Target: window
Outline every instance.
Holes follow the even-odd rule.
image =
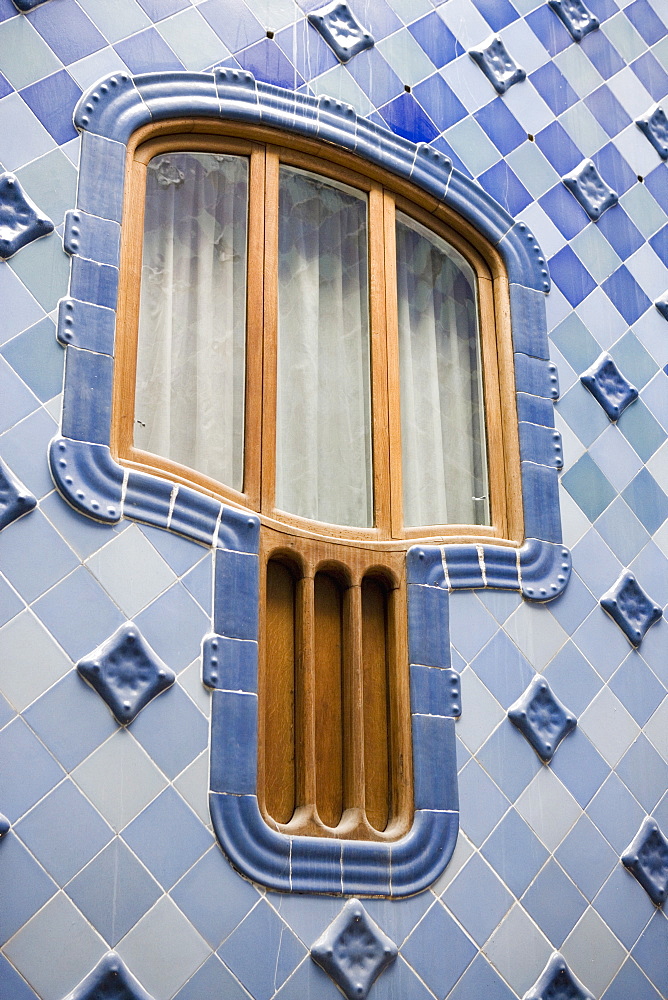
[[[509,381],[507,331],[496,318],[493,285],[500,273],[496,256],[446,212],[430,213],[426,196],[340,151],[324,160],[320,146],[256,128],[235,135],[180,133],[175,122],[169,134],[139,134],[131,151],[128,199],[134,224],[124,235],[112,446],[122,463],[191,485],[261,514],[258,800],[266,821],[281,832],[361,840],[395,840],[411,829],[412,773],[406,608],[405,549],[416,539],[510,540],[519,516],[512,434],[506,438],[500,381]]]

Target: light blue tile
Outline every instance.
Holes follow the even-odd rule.
[[[0,100],[0,160],[6,169],[13,170],[44,154],[55,147],[55,142],[18,94],[12,94]]]

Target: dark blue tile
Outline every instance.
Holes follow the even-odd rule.
[[[578,96],[560,71],[554,63],[549,62],[531,74],[529,78],[540,95],[557,117],[579,100]]]
[[[162,894],[162,889],[120,838],[116,838],[66,886],[68,895],[98,931],[112,947],[126,934]]]
[[[651,304],[649,299],[635,280],[626,266],[622,265],[609,277],[603,281],[602,286],[610,299],[629,325],[633,324]]]
[[[19,716],[0,731],[0,758],[2,765],[0,772],[0,799],[3,813],[12,823],[16,820],[52,789],[64,776],[64,772]]]
[[[638,78],[655,101],[659,101],[668,94],[668,75],[653,54],[649,50],[632,63],[631,67]]]
[[[415,713],[438,716],[457,717],[461,714],[461,694],[459,680],[459,674],[454,669],[444,669],[413,664],[410,667],[410,695],[411,711]]]
[[[293,91],[305,82],[293,64],[289,60],[273,39],[265,38],[239,53],[237,57],[241,66],[252,73],[259,80],[273,84]]]
[[[414,753],[414,801],[416,809],[456,810],[458,805],[456,759],[454,732],[454,719],[428,715],[412,715],[412,734]]]
[[[610,772],[609,766],[581,730],[576,728],[560,745],[551,764],[552,770],[561,780],[581,806],[585,808]]]
[[[32,853],[48,872],[61,886],[65,884],[99,852],[112,838],[113,832],[72,781],[68,780],[62,783],[45,798],[21,821],[16,825],[15,830]]]
[[[550,272],[552,279],[574,308],[596,287],[596,283],[569,246],[565,247],[549,260]]]
[[[595,30],[586,35],[580,44],[582,49],[603,78],[608,79],[624,67],[624,63],[617,51],[601,30]]]
[[[535,140],[538,146],[560,176],[562,176],[575,168],[583,160],[581,152],[559,122],[553,122],[536,135]]]
[[[517,217],[533,200],[531,196],[505,161],[501,160],[478,178],[479,182],[487,192],[493,196],[513,217]]]
[[[585,99],[585,103],[599,123],[610,137],[614,137],[631,123],[631,119],[608,86],[604,84]]]
[[[452,90],[446,83],[441,75],[437,73],[423,81],[413,89],[413,95],[435,124],[439,130],[445,130],[466,116],[467,112]]]
[[[498,877],[479,855],[474,855],[441,896],[444,902],[478,944],[481,947],[494,929],[501,921],[513,902],[513,898]],[[479,904],[484,898],[484,906]]]
[[[632,956],[657,989],[662,997],[668,996],[668,963],[664,960],[668,949],[668,920],[662,910],[657,910],[632,951]]]
[[[215,690],[212,697],[211,761],[210,784],[211,791],[238,794],[255,794],[257,777],[257,696],[250,694]]]
[[[556,948],[560,947],[587,907],[587,901],[555,861],[551,859],[522,898],[522,904]]]
[[[35,83],[21,91],[21,96],[54,139],[60,144],[78,136],[72,121],[73,111],[81,95],[82,91],[66,71],[62,70]]]
[[[498,32],[503,28],[517,19],[520,16],[514,6],[507,0],[476,0],[476,8],[490,26],[494,32]]]
[[[251,912],[222,946],[218,953],[248,990],[253,997],[262,998],[273,997],[276,991],[283,983],[305,956],[306,950],[289,928],[263,899]],[[263,961],[257,960],[257,945],[261,940]]]
[[[401,136],[414,142],[431,142],[438,134],[438,130],[411,94],[403,93],[388,104],[381,108],[380,112],[390,129]]]
[[[635,0],[623,10],[625,14],[649,46],[653,45],[664,37],[666,33],[666,27],[650,4],[647,0]]]
[[[374,2],[363,5],[361,9],[357,8],[364,27],[369,30],[373,37],[377,41],[398,30],[402,27],[402,23],[390,5],[384,0],[374,0]]]
[[[25,711],[24,717],[39,738],[69,773],[119,727],[106,706],[96,693],[73,669]],[[78,720],[76,726],[70,723],[74,717]]]
[[[515,1000],[516,995],[505,983],[491,966],[484,956],[480,953],[466,971],[454,989],[448,996],[448,1000],[471,1000],[483,997],[487,1000]]]
[[[73,570],[78,563],[76,556],[39,509],[13,524],[11,530],[0,533],[0,555],[4,568],[4,575],[26,601],[30,603]],[[26,551],[35,553],[35,559],[26,558]]]
[[[562,183],[558,183],[539,199],[539,203],[548,216],[567,240],[573,239],[591,220],[580,204]]]
[[[138,2],[152,21],[156,22],[182,10],[188,8],[190,4],[189,0],[138,0]]]
[[[437,68],[442,68],[465,51],[462,45],[458,43],[455,37],[435,10],[423,17],[409,26],[409,31],[418,42]]]
[[[550,602],[550,610],[556,619],[569,634],[573,634],[593,609],[597,603],[595,599],[576,573],[572,572],[568,586],[559,597]],[[573,708],[576,713],[580,710],[574,703]],[[555,674],[559,676],[560,670]]]
[[[615,0],[587,0],[587,7],[598,19],[602,23],[609,18],[618,12],[619,7]]]
[[[581,817],[557,850],[555,857],[582,893],[591,901],[611,872],[619,863],[619,858],[586,815]]]
[[[34,611],[75,662],[106,639],[125,621],[124,617],[90,573],[82,566],[43,596],[34,606]]]
[[[337,59],[318,31],[313,28],[306,19],[291,25],[276,33],[275,41],[288,59],[305,80],[313,79],[339,63]]]
[[[0,22],[7,20],[9,18],[18,16],[18,12],[17,8],[13,2],[13,0],[0,0]]]
[[[210,620],[181,583],[176,583],[137,617],[135,621],[145,638],[162,659],[174,670],[178,672],[199,656],[202,638],[210,628]]]
[[[621,206],[617,204],[604,213],[598,222],[598,228],[604,234],[619,257],[624,260],[631,256],[645,242],[644,238]]]
[[[154,27],[150,27],[119,42],[114,46],[115,50],[128,67],[132,73],[157,72],[175,70],[183,70],[183,66],[174,53]]]
[[[658,753],[642,732],[634,742],[616,767],[617,774],[649,815],[668,787],[668,765]]]
[[[649,240],[650,244],[663,263],[668,266],[668,224],[660,230]]]
[[[524,691],[533,677],[533,671],[528,662],[516,645],[504,632],[498,631],[471,663],[471,667],[504,708],[508,708]]]
[[[227,938],[258,900],[259,894],[252,884],[238,877],[218,847],[214,845],[175,886],[171,894],[177,904],[212,948],[217,949],[223,940]]]
[[[582,713],[600,690],[602,685],[601,679],[592,668],[573,642],[569,640],[562,648],[546,669],[545,674],[556,696],[566,704],[577,715]],[[594,599],[588,591],[589,597],[583,614],[586,615],[593,605]],[[565,626],[574,629],[581,623],[577,621]],[[581,584],[582,589],[587,589]]]
[[[647,469],[642,469],[621,494],[645,527],[652,535],[662,525],[668,515],[668,498]]]
[[[409,659],[411,663],[429,666],[446,667],[450,666],[449,596],[447,591],[440,588],[410,585],[408,595]]]
[[[111,309],[116,308],[118,280],[118,270],[114,267],[97,263],[77,256],[72,259],[70,285],[70,294],[75,298]]]
[[[440,135],[431,145],[437,149],[450,159],[454,167],[468,178],[472,180],[472,174],[463,162],[444,138]]]
[[[612,874],[596,897],[593,904],[596,910],[610,928],[622,942],[626,948],[631,949],[656,910],[650,898],[630,873],[620,865],[616,867]]]
[[[217,553],[216,560],[214,592],[214,627],[219,634],[234,638],[256,640],[258,625],[258,558],[253,555],[222,550]]]
[[[181,576],[194,566],[202,557],[202,547],[188,539],[174,533],[159,529],[149,525],[141,525],[140,529],[177,575]]]
[[[67,65],[84,57],[102,48],[107,44],[104,38],[78,4],[73,0],[62,0],[57,4],[45,3],[27,15],[28,19],[63,63]]]
[[[633,797],[618,776],[613,772],[606,781],[588,806],[586,811],[589,817],[612,846],[619,856],[634,838],[646,814],[644,810]]]
[[[475,756],[509,799],[515,801],[543,765],[536,754],[530,750],[525,739],[509,721],[505,719]]]
[[[206,997],[223,997],[227,1000],[247,1000],[248,995],[238,981],[216,955],[212,955],[185,984],[176,995],[174,1000],[199,1000]],[[323,978],[327,977],[311,962],[312,966]],[[294,976],[289,982],[294,982]],[[309,970],[309,965],[304,967]]]
[[[556,14],[551,10],[547,4],[543,4],[527,16],[526,21],[552,57],[556,55],[573,43],[572,37]]]
[[[518,898],[522,895],[548,857],[548,852],[515,809],[511,809],[493,832],[482,848],[482,853],[498,874]]]
[[[628,958],[604,994],[602,1000],[627,1000],[632,997],[636,1000],[661,1000],[661,996],[652,985],[633,959]]]
[[[0,73],[0,99],[13,92],[13,87],[9,83],[2,73]],[[1,18],[1,11],[0,16]]]
[[[206,0],[197,8],[230,51],[234,53],[265,36],[265,30],[258,21],[245,3],[234,3],[234,15],[230,17],[230,10],[229,3],[224,0]]]
[[[0,943],[4,944],[57,891],[57,886],[35,859],[26,849],[12,830],[3,838],[2,849],[3,892],[3,904],[0,910]],[[17,994],[12,991],[0,994],[13,999]],[[2,967],[0,965],[0,991],[4,983]]]
[[[645,183],[650,192],[662,208],[668,212],[668,172],[665,168],[666,164],[662,162],[645,176]]]
[[[402,948],[402,953],[424,981],[438,996],[447,995],[464,971],[468,967],[477,951],[476,947],[441,904],[437,902],[427,913],[419,927],[408,939]],[[447,948],[442,946],[444,941],[448,942]]]
[[[40,400],[44,402],[61,392],[64,361],[64,353],[55,338],[55,328],[51,318],[45,317],[44,319],[7,343],[0,352]]]
[[[258,649],[257,642],[235,639],[215,635],[207,638],[203,646],[203,683],[212,688],[250,693],[257,693]]]
[[[123,839],[165,889],[170,889],[174,884],[198,859],[212,843],[212,836],[172,787],[167,787],[123,832]]]
[[[620,196],[637,182],[637,176],[613,143],[611,142],[594,154],[592,158],[597,168],[605,180]]]
[[[526,133],[512,113],[508,109],[505,103],[501,98],[497,98],[476,112],[474,116],[487,135],[494,143],[501,154],[505,156],[526,140]]]
[[[69,347],[67,353],[65,384],[66,388],[63,407],[62,428],[63,435],[74,440],[91,442],[101,444],[108,444],[110,439],[111,404],[113,369],[113,359],[109,356]]]
[[[479,847],[510,806],[509,801],[475,759],[471,759],[461,770],[459,776],[460,818],[462,831]],[[539,767],[540,763],[535,755],[531,754]],[[516,733],[518,739],[522,740],[521,736]]]
[[[381,107],[403,92],[404,85],[377,48],[371,48],[362,52],[352,60],[347,68],[357,83],[377,108]]]
[[[196,600],[207,614],[211,614],[212,610],[212,593],[213,595],[211,565],[209,560],[205,559],[194,568],[188,575],[184,577],[183,582],[189,592]]]
[[[0,990],[3,996],[11,997],[14,1000],[37,1000],[37,995],[22,977],[16,972],[7,959],[0,955]],[[3,5],[6,1],[13,7],[10,0],[1,0],[0,5],[0,22],[3,18]],[[12,9],[16,12],[16,8]]]
[[[174,685],[173,689],[154,701],[148,711],[140,712],[132,726],[132,733],[150,756],[170,779],[174,778],[208,747],[208,722],[179,685]]]

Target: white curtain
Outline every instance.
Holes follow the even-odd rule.
[[[477,307],[476,280],[471,266],[452,247],[408,217],[397,212],[397,259],[404,522],[406,526],[489,523],[489,513]]]
[[[283,510],[323,522],[362,527],[373,525],[369,333],[367,259],[367,199],[361,193],[305,172],[285,167],[280,170],[279,219],[279,326],[278,337],[276,506]]]
[[[148,165],[135,407],[135,446],[197,470],[239,491],[243,488],[244,396],[245,378],[248,163],[243,157],[180,151],[155,157]]]

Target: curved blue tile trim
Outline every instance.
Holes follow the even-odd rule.
[[[575,41],[580,42],[585,35],[599,27],[600,21],[587,7],[582,0],[548,0],[548,4],[561,20]]]
[[[113,459],[109,447],[92,443],[65,439],[57,436],[52,440],[49,450],[50,469],[56,486],[61,494],[75,509],[95,519],[111,523],[119,522],[121,515],[121,506],[124,471]]]
[[[518,728],[541,759],[546,763],[551,760],[560,743],[576,726],[577,720],[562,704],[554,694],[545,678],[536,675],[520,697],[508,710],[507,715],[511,722]]]
[[[633,874],[657,906],[662,906],[668,895],[668,842],[654,819],[647,817],[633,840],[622,856],[621,861]]]
[[[350,899],[337,916],[310,949],[311,957],[333,980],[348,1000],[365,1000],[371,987],[387,966],[396,959],[398,952],[397,946],[369,916],[358,899]]]
[[[492,36],[482,47],[470,50],[469,54],[487,77],[497,92],[503,96],[511,86],[526,79],[526,71],[517,64],[506,48],[500,36]]]
[[[574,976],[560,953],[554,952],[540,976],[534,985],[525,995],[524,1000],[594,1000],[594,998]]]
[[[589,159],[585,159],[572,171],[561,179],[587,213],[592,220],[597,221],[604,212],[618,202],[618,195],[603,179],[593,161]]]
[[[52,232],[54,228],[53,222],[45,216],[26,194],[18,179],[14,174],[6,172],[0,175],[0,258],[6,259],[12,256],[24,246],[35,240]]]
[[[35,497],[27,490],[5,462],[0,457],[0,531],[22,516],[35,508],[37,502]]]
[[[668,158],[668,118],[660,105],[656,104],[643,116],[636,120],[637,125],[654,147],[660,156],[664,159]]]
[[[370,32],[363,27],[353,13],[345,0],[333,0],[330,3],[308,14],[308,20],[319,32],[341,62],[346,62],[360,52],[374,45],[374,39]]]
[[[662,608],[651,600],[638,583],[634,575],[629,571],[624,571],[610,590],[600,600],[600,604],[609,614],[634,646],[639,646],[648,629],[662,617]]]
[[[126,967],[118,954],[112,951],[106,954],[92,971],[68,996],[65,1000],[152,1000],[151,996],[147,993]]]
[[[631,404],[638,396],[638,390],[622,374],[611,356],[604,351],[591,367],[580,376],[580,380],[604,409],[610,420],[616,421],[627,406]]]

